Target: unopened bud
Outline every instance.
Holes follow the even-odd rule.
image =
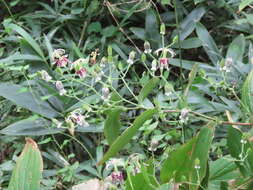
[[[161,35],[165,35],[165,29],[166,31],[165,27],[165,24],[163,22],[160,27],[160,33]]]

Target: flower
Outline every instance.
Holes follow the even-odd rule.
[[[56,65],[59,67],[66,67],[66,66],[69,62],[69,61],[66,56],[63,56],[56,61]]]
[[[173,58],[176,54],[171,48],[160,48],[156,50],[155,53],[157,55],[159,55],[159,52],[165,53],[169,52],[171,56],[169,57]]]
[[[127,63],[129,63],[131,66],[134,62],[135,54],[137,54],[133,51],[131,51],[128,58]]]
[[[112,166],[112,168],[116,168],[120,166],[124,167],[125,165],[124,160],[123,159],[111,158],[106,164],[106,170],[109,170]]]
[[[221,71],[230,72],[231,72],[231,68],[233,63],[233,59],[230,57],[226,58],[226,59],[223,67],[221,67]]]
[[[152,152],[157,150],[159,144],[157,143],[159,143],[158,140],[154,139],[152,139],[150,145],[148,149],[149,151],[153,151]]]
[[[66,94],[67,91],[65,90],[63,85],[61,81],[56,81],[55,84],[56,87],[59,92],[59,93],[61,96],[65,94]]]
[[[152,50],[150,46],[150,43],[147,41],[145,41],[144,46],[144,53],[149,54],[153,51]]]
[[[55,62],[58,67],[65,67],[69,62],[68,58],[67,57],[69,56],[65,55],[63,54],[65,54],[65,50],[63,49],[58,49],[54,50],[52,57],[52,58]]]
[[[39,72],[41,76],[41,78],[47,82],[48,82],[53,78],[46,72],[48,71],[43,70]]]
[[[72,122],[80,126],[84,127],[88,127],[89,125],[89,123],[85,120],[85,116],[83,116],[80,112],[80,110],[76,110],[72,112],[71,113],[68,117],[67,120],[68,122]]]
[[[189,118],[188,119],[188,115],[190,111],[190,110],[186,108],[184,108],[181,110],[181,114],[179,118],[181,123],[183,123],[187,122]]]
[[[76,74],[79,75],[80,78],[85,78],[87,75],[87,70],[84,68],[82,68],[78,70],[77,69]]]
[[[102,99],[105,100],[109,99],[110,95],[109,97],[110,91],[108,87],[103,87],[102,90]]]
[[[169,69],[168,66],[168,58],[160,58],[159,61],[159,67],[162,71],[164,68],[168,70]]]
[[[154,59],[151,64],[152,65],[151,69],[152,71],[156,71],[157,69],[157,61]]]
[[[122,172],[118,171],[113,171],[115,172],[112,172],[110,176],[111,176],[112,182],[112,183],[117,184],[117,183],[121,183],[125,180],[124,179]]]
[[[55,50],[54,50],[52,55],[52,59],[55,61],[59,59],[63,56],[64,56],[65,52],[65,50],[63,49],[57,49]]]
[[[100,62],[100,66],[103,68],[104,68],[106,63],[107,63],[107,58],[105,57],[103,57]]]

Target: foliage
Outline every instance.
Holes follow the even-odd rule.
[[[39,1],[15,0],[9,1],[1,0],[3,11],[0,15],[2,21],[0,39],[0,61],[1,77],[0,90],[1,102],[0,144],[3,148],[0,153],[0,188],[5,189],[12,186],[15,177],[20,171],[20,162],[26,162],[28,151],[34,147],[28,141],[20,157],[16,159],[22,150],[23,137],[32,136],[38,143],[44,163],[40,189],[62,189],[94,187],[113,189],[140,190],[187,189],[192,190],[209,189],[252,189],[253,152],[252,147],[252,66],[253,62],[252,29],[252,1],[231,0],[205,1],[201,0],[119,1],[113,0],[73,1],[69,0]],[[36,147],[30,158],[38,158],[33,182],[38,186],[42,164],[40,153]],[[17,159],[16,168],[11,176],[11,171]]]

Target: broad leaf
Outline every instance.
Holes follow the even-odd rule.
[[[32,140],[32,139],[28,138],[26,140],[26,144],[20,156],[17,161],[16,165],[13,171],[8,190],[39,190],[40,188],[40,181],[42,177],[43,163],[40,151],[39,150],[36,143]]]
[[[39,114],[45,117],[49,118],[53,118],[59,115],[59,113],[50,106],[48,102],[41,100],[39,95],[34,91],[32,91],[29,89],[20,85],[6,83],[2,83],[1,85],[0,83],[0,96],[2,96],[7,99],[10,100],[16,104],[31,111]]]
[[[242,62],[243,57],[245,49],[245,39],[243,35],[242,34],[240,35],[234,39],[230,45],[229,46],[227,53],[226,58],[232,58],[233,62],[237,63],[236,62],[238,61],[239,63]]]
[[[158,113],[158,109],[152,109],[144,112],[139,116],[135,119],[133,125],[125,130],[114,142],[106,153],[102,159],[99,163],[100,164],[102,164],[110,158],[114,156],[128,143],[137,132],[138,130],[145,122],[146,121],[150,119],[157,113]]]
[[[25,119],[12,124],[5,128],[1,130],[0,131],[1,134],[19,136],[39,136],[43,135],[54,134],[59,133],[64,131],[65,130],[61,128],[52,127],[52,126],[51,122],[45,119],[41,118],[32,118],[34,117],[26,119]]]
[[[161,179],[163,183],[169,182],[173,178],[177,182],[183,182],[185,177],[192,184],[198,184],[204,177],[206,173],[206,170],[209,150],[213,137],[214,128],[215,124],[214,122],[210,122],[206,127],[202,128],[198,135],[193,138],[187,143],[183,145],[178,149],[174,152],[172,152],[168,159],[164,163],[161,170]],[[195,168],[196,160],[199,160],[199,165],[200,167],[198,175]],[[190,185],[190,189],[197,189],[199,185]]]
[[[119,135],[120,131],[121,124],[119,120],[122,109],[114,108],[116,109],[109,110],[108,114],[107,112],[107,117],[105,122],[104,131],[105,136],[109,144],[111,145]]]

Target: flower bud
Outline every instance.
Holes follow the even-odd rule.
[[[165,35],[165,24],[163,22],[160,27],[160,33],[161,35]]]
[[[144,62],[146,61],[146,56],[147,55],[143,54],[141,56],[141,61]]]
[[[151,64],[152,66],[151,70],[154,71],[158,70],[157,69],[157,61],[154,59]]]
[[[144,53],[146,53],[147,54],[152,52],[150,45],[151,44],[147,41],[145,41],[144,46]]]

